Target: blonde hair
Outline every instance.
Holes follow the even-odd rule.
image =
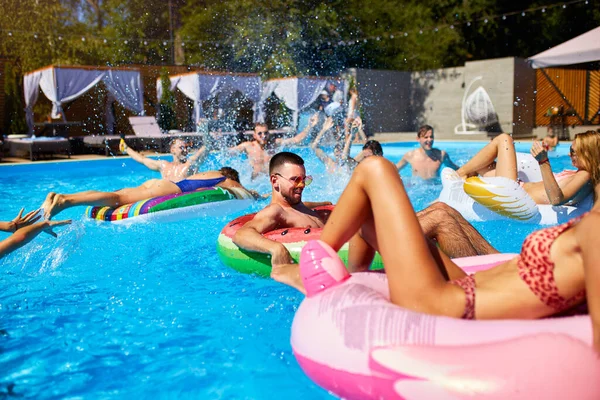
[[[575,145],[578,162],[583,170],[587,171],[590,175],[590,183],[592,184],[594,191],[594,201],[597,200],[596,186],[600,183],[600,133],[590,130],[585,132],[576,134],[573,143]]]

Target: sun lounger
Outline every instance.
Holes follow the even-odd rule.
[[[69,139],[56,137],[54,138],[44,137],[38,138],[26,138],[14,139],[10,138],[5,140],[5,145],[8,149],[9,156],[16,157],[23,157],[28,158],[32,161],[42,155],[49,155],[51,158],[53,154],[61,153],[66,154],[70,159],[71,149]]]

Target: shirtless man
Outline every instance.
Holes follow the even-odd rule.
[[[160,172],[163,179],[167,179],[176,182],[180,181],[196,173],[198,169],[198,165],[201,164],[208,154],[208,150],[206,146],[202,146],[193,156],[188,157],[188,145],[180,138],[172,140],[170,147],[170,152],[173,156],[173,161],[155,160],[144,156],[129,147],[123,138],[120,143],[120,148],[121,152],[126,153],[136,161],[144,165],[151,170]]]
[[[423,179],[431,179],[437,177],[442,164],[444,164],[453,169],[458,169],[458,166],[453,163],[448,155],[445,151],[433,148],[434,138],[433,128],[427,124],[419,128],[417,135],[417,140],[420,144],[420,148],[411,151],[405,154],[402,158],[396,165],[399,171],[407,165],[411,164],[412,170],[412,175],[417,176]]]
[[[192,175],[186,179],[176,182],[165,179],[152,179],[135,188],[126,188],[112,192],[88,191],[72,194],[61,194],[50,192],[42,205],[44,218],[48,219],[68,208],[80,205],[117,207],[151,198],[194,191],[200,188],[211,187],[221,187],[230,192],[239,199],[259,198],[259,194],[243,187],[240,182],[238,172],[231,167],[224,167],[217,171],[208,171]]]
[[[312,181],[312,177],[306,175],[303,159],[298,155],[287,152],[281,152],[273,156],[270,162],[270,180],[272,188],[271,203],[265,208],[256,214],[254,218],[237,231],[233,238],[233,242],[242,249],[271,255],[271,277],[275,280],[289,285],[303,292],[304,290],[298,267],[294,262],[285,246],[278,242],[265,238],[263,234],[276,229],[297,227],[308,228],[323,228],[329,213],[319,213],[311,209],[317,206],[332,204],[328,202],[314,203],[302,203],[302,194],[305,187]],[[436,203],[417,214],[426,236],[438,244],[442,250],[452,257],[459,257],[483,254],[498,253],[457,211],[442,203]],[[363,270],[369,267],[362,261],[350,258],[348,268],[352,271]],[[354,240],[359,246],[363,240],[358,236],[349,243],[352,248]]]
[[[253,135],[254,140],[250,141],[244,142],[228,150],[230,154],[245,152],[253,169],[252,180],[261,174],[267,174],[269,162],[272,154],[272,149],[270,148],[269,131],[267,125],[263,123],[256,123]]]

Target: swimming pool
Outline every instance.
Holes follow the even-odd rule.
[[[237,215],[188,221],[181,224],[114,226],[83,219],[83,206],[62,212],[56,219],[73,218],[74,224],[60,230],[58,240],[42,234],[26,247],[0,260],[0,397],[10,391],[28,398],[123,398],[128,396],[161,398],[324,399],[332,397],[307,379],[295,362],[289,342],[291,321],[302,296],[292,289],[268,280],[237,273],[222,266],[215,252],[216,239],[223,225]],[[0,220],[11,220],[22,206],[31,209],[39,207],[48,191],[67,193],[85,190],[110,190],[137,185],[156,175],[129,159],[118,158],[99,161],[44,163],[0,167]],[[316,179],[305,192],[305,200],[337,200],[348,177],[325,174],[323,166],[309,150],[301,149],[297,152],[306,159],[308,172]],[[538,226],[515,222],[494,221],[473,224],[500,251],[517,252],[525,236]],[[439,194],[440,182],[427,183],[409,178],[410,172],[405,169],[402,173],[416,209],[422,209]],[[438,142],[436,146],[447,150],[455,163],[461,165],[485,143]],[[239,168],[243,183],[262,192],[270,188],[266,179],[249,183],[250,172],[242,158],[227,159],[230,165]],[[394,162],[416,145],[411,142],[384,145],[385,155]],[[550,158],[555,172],[569,166],[568,145],[563,143]],[[218,167],[225,158],[214,153],[204,167]],[[528,151],[528,143],[516,145],[519,151]]]

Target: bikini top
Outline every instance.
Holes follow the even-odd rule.
[[[542,302],[560,312],[570,308],[585,298],[585,290],[583,290],[571,298],[567,299],[560,295],[554,279],[554,263],[550,258],[550,254],[551,246],[558,236],[582,219],[587,213],[560,225],[539,230],[532,233],[528,236],[523,243],[517,266],[520,276],[530,288],[532,291]]]

